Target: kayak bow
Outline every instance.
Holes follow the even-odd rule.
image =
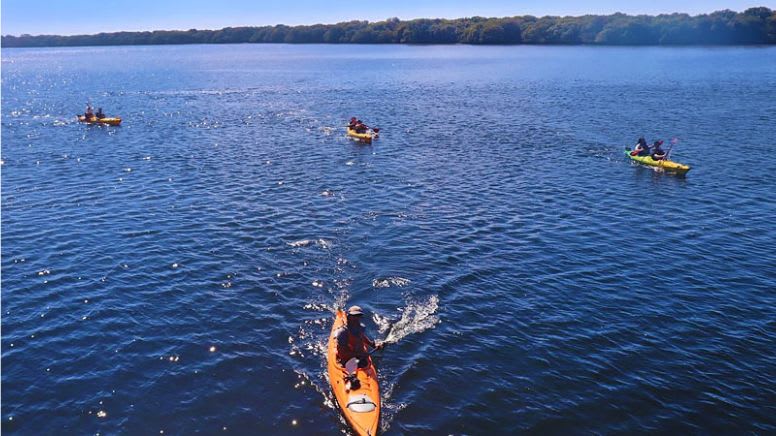
[[[336,333],[339,328],[345,325],[346,321],[345,313],[338,309],[329,339],[327,354],[329,380],[338,405],[347,422],[358,436],[376,436],[378,429],[381,405],[377,373],[371,357],[368,357],[368,365],[364,368],[356,368],[356,374],[359,386],[355,389],[348,389],[349,385],[346,380],[347,372],[337,361],[337,342]]]

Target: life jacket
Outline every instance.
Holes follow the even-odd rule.
[[[367,351],[366,346],[366,342],[363,337],[365,332],[363,328],[359,328],[359,331],[354,332],[346,326],[342,326],[337,333],[338,344],[337,349],[337,357],[339,361],[344,363],[351,358],[364,353]],[[347,344],[344,350],[339,341],[342,334],[347,334]]]

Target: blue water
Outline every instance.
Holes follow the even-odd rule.
[[[776,48],[648,48],[227,45],[2,50],[2,432],[10,434],[338,434],[346,430],[327,386],[324,348],[336,306],[363,305],[371,334],[390,343],[377,357],[384,406],[381,426],[385,434],[776,433],[776,174]],[[694,167],[684,178],[633,165],[621,151],[639,137],[677,139],[672,158]],[[343,124],[353,114],[382,129],[382,137],[370,147],[346,139]],[[74,121],[88,100],[125,120],[120,127],[85,126]]]

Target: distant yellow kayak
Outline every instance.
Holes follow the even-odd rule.
[[[89,124],[93,124],[116,125],[120,125],[122,119],[117,117],[96,118],[92,118],[88,119],[83,115],[78,115],[79,122],[83,122]]]
[[[632,150],[626,149],[625,153],[630,159],[649,166],[661,168],[666,171],[681,174],[686,174],[692,167],[669,160],[655,160],[650,156],[633,156],[630,154]]]
[[[371,143],[373,138],[377,138],[378,134],[373,132],[357,133],[355,130],[348,127],[347,130],[347,135],[353,138],[363,142]]]

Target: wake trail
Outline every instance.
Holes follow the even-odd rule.
[[[409,302],[405,308],[399,310],[403,313],[398,321],[393,322],[388,318],[375,313],[373,319],[378,328],[380,334],[385,335],[384,344],[395,344],[405,337],[412,334],[419,333],[434,327],[441,321],[437,313],[439,300],[437,295],[433,295],[426,301]]]

